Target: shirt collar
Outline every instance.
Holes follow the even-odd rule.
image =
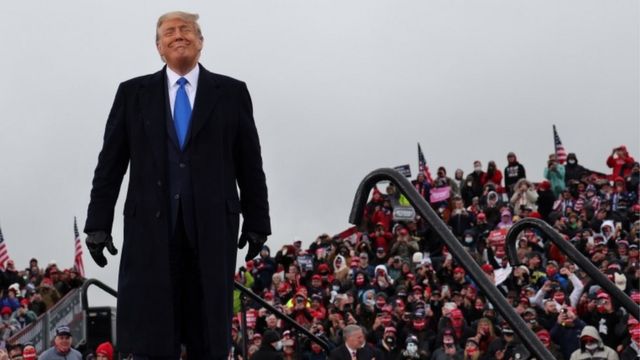
[[[176,85],[177,80],[181,77],[187,78],[188,83],[195,88],[197,87],[198,78],[199,74],[199,65],[197,64],[193,69],[183,76],[181,76],[172,70],[167,66],[166,69],[166,73],[169,87]]]

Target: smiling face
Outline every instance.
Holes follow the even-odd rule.
[[[185,74],[196,66],[203,46],[203,38],[196,23],[192,21],[188,21],[178,17],[174,17],[163,21],[157,29],[157,39],[156,43],[159,54],[171,69],[181,75]]]
[[[72,340],[70,335],[57,335],[54,340],[55,346],[58,351],[62,353],[67,353],[70,349]]]

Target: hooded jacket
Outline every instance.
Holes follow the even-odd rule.
[[[583,176],[589,173],[589,170],[585,168],[581,165],[579,165],[577,157],[574,153],[570,153],[567,158],[567,162],[565,166],[565,182],[568,187],[571,180],[572,181],[580,181]],[[576,162],[572,163],[572,161],[573,160]]]
[[[514,161],[510,163],[506,166],[504,170],[504,174],[505,186],[509,189],[519,180],[526,177],[525,167],[517,161],[514,153]]]
[[[614,350],[609,347],[604,345],[596,328],[592,326],[585,326],[582,331],[580,337],[588,336],[592,338],[597,340],[598,347],[592,354],[586,349],[584,344],[581,342],[580,348],[573,352],[569,360],[597,359],[608,360],[619,360],[618,354]]]

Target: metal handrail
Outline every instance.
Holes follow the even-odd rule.
[[[254,301],[258,303],[276,316],[284,321],[309,338],[323,348],[327,353],[330,349],[329,344],[299,324],[293,319],[287,315],[283,313],[246,287],[236,281],[234,284],[235,289],[240,291],[242,295],[246,296]]]
[[[263,299],[241,284],[236,281],[234,284],[235,289],[240,291],[242,295],[253,300],[271,312],[277,317],[281,319],[322,347],[326,351],[328,352],[330,348],[328,344],[305,328],[303,327],[290,317],[280,311],[268,303]],[[117,298],[118,292],[102,282],[96,279],[87,279],[84,283],[81,289],[82,293],[81,301],[84,310],[88,309],[88,298],[87,289],[93,285],[98,287],[113,296]],[[245,316],[243,322],[243,327],[244,334],[243,339],[245,356],[246,354],[246,341],[248,340],[246,334],[246,315]],[[244,307],[244,302],[242,302],[243,310],[243,314],[246,314]]]
[[[362,224],[365,206],[371,189],[380,181],[392,181],[416,210],[433,228],[447,246],[450,252],[474,279],[479,287],[502,316],[510,325],[514,332],[519,335],[529,350],[540,360],[553,360],[553,356],[521,318],[493,284],[489,280],[477,264],[430,206],[407,179],[395,170],[388,168],[383,168],[372,171],[364,178],[358,188],[354,200],[349,220],[353,224],[358,226]]]
[[[83,284],[81,288],[81,299],[83,311],[88,309],[88,294],[87,289],[92,285],[96,286],[111,295],[117,298],[118,292],[109,286],[99,280],[94,278],[90,279],[87,279]]]
[[[540,231],[550,240],[580,268],[588,274],[590,278],[603,288],[636,319],[640,319],[640,306],[635,303],[629,296],[622,291],[611,281],[587,258],[581,253],[568,241],[563,238],[555,229],[545,222],[539,219],[531,218],[525,218],[515,223],[510,229],[506,237],[509,260],[512,266],[521,265],[518,263],[517,248],[517,236],[523,230],[529,228],[533,228]]]

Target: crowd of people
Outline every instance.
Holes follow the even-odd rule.
[[[31,258],[28,267],[23,270],[17,270],[14,260],[8,259],[0,273],[0,349],[11,350],[16,344],[7,344],[8,339],[30,324],[52,307],[71,290],[82,286],[84,278],[79,275],[75,268],[65,269],[60,269],[54,260],[42,270],[37,259]],[[20,349],[24,346],[20,344]]]
[[[498,359],[526,358],[529,351],[480,290],[471,276],[456,261],[433,228],[417,215],[413,220],[394,221],[393,208],[404,203],[393,183],[384,190],[374,189],[365,210],[365,224],[355,231],[348,231],[336,236],[321,235],[306,247],[298,240],[273,252],[265,245],[258,257],[248,262],[237,271],[236,279],[277,309],[288,315],[329,345],[329,351],[303,336],[258,303],[247,302],[248,352],[249,359]],[[637,314],[631,315],[533,227],[517,235],[517,266],[511,267],[505,249],[505,237],[512,225],[527,217],[542,219],[554,228],[636,303],[640,304],[640,271],[638,247],[640,243],[640,205],[638,201],[640,167],[622,146],[613,150],[606,163],[613,170],[605,176],[581,166],[575,154],[568,154],[565,164],[550,154],[546,168],[532,171],[518,162],[516,154],[509,152],[504,172],[491,160],[485,170],[479,160],[467,176],[458,168],[452,178],[447,176],[447,168],[439,167],[434,178],[421,173],[412,182],[488,277],[556,359],[637,359],[640,355],[640,327]],[[233,357],[241,360],[243,346],[240,315],[240,296],[236,293]]]
[[[329,351],[305,337],[257,302],[246,302],[248,359],[372,359],[525,359],[530,352],[477,286],[473,278],[459,265],[432,227],[421,218],[394,220],[392,208],[403,205],[403,198],[391,182],[382,192],[375,187],[364,212],[365,224],[336,236],[322,234],[306,247],[300,239],[274,252],[265,245],[259,256],[239,268],[235,278],[328,344]],[[526,229],[517,236],[517,266],[511,268],[505,248],[505,235],[513,224],[526,217],[542,219],[560,233],[636,303],[640,305],[640,205],[637,200],[640,187],[640,165],[620,146],[607,160],[613,172],[605,177],[579,165],[575,154],[569,154],[564,165],[551,154],[546,168],[537,172],[545,179],[536,183],[514,153],[508,153],[504,172],[491,160],[485,171],[477,160],[471,173],[465,176],[461,169],[454,170],[454,178],[448,177],[446,167],[438,167],[435,178],[420,173],[412,183],[535,334],[556,359],[636,359],[640,357],[640,327],[637,314],[631,315],[535,229]],[[0,274],[0,359],[38,359],[33,344],[7,344],[6,340],[46,311],[71,290],[81,286],[84,280],[74,269],[60,270],[54,261],[41,270],[36,259],[31,259],[29,267],[20,272],[10,259]],[[57,328],[53,347],[40,355],[40,360],[61,354],[73,359],[79,355],[72,348],[68,327]],[[242,359],[243,339],[239,293],[235,293],[232,358]],[[100,359],[114,359],[114,348],[107,342],[90,355]]]

